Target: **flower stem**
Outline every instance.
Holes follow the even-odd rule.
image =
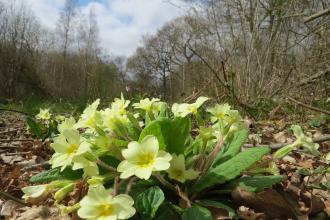
[[[114,167],[110,166],[104,162],[99,159],[97,159],[96,162],[97,164],[108,170],[112,172],[117,172],[117,171]]]
[[[165,186],[173,190],[174,191],[176,191],[175,187],[161,176],[159,172],[156,174],[156,178]]]

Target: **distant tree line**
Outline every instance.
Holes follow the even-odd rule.
[[[84,15],[80,12],[77,0],[66,0],[63,8],[61,9],[55,30],[48,30],[42,26],[38,20],[31,11],[24,3],[20,4],[14,1],[0,2],[0,97],[21,99],[30,95],[39,95],[66,98],[70,99],[80,97],[92,98],[93,97],[111,97],[118,96],[123,87],[123,74],[115,63],[99,45],[99,34],[97,20],[92,8],[88,16]]]
[[[89,98],[118,96],[122,90],[134,94],[157,96],[168,101],[189,101],[200,95],[206,95],[221,101],[227,101],[247,108],[267,105],[269,100],[277,100],[286,96],[293,96],[306,103],[317,100],[327,100],[330,94],[330,0],[183,0],[186,14],[169,22],[159,29],[156,34],[144,36],[142,46],[138,47],[133,55],[127,58],[119,57],[110,57],[106,51],[100,47],[98,27],[95,14],[92,9],[88,16],[81,14],[77,0],[67,0],[60,12],[56,30],[46,30],[25,5],[12,2],[0,4],[0,96],[20,98],[32,93],[64,98],[84,97]]]
[[[136,50],[135,54],[128,59],[128,71],[135,73],[137,86],[143,90],[155,93],[150,87],[154,86],[158,88],[157,93],[169,100],[189,99],[202,93],[220,100],[233,102],[244,107],[261,106],[265,104],[265,100],[272,100],[289,95],[297,96],[303,100],[316,99],[326,100],[330,95],[330,0],[324,0],[186,0],[187,14],[166,24],[155,34],[144,38],[143,45]]]

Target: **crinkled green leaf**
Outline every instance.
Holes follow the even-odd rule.
[[[138,195],[138,196],[135,201],[135,205],[136,209],[139,213],[147,218],[153,218],[155,215],[158,209],[165,199],[164,193],[162,191],[158,186],[154,186],[145,191]]]
[[[143,130],[140,135],[139,141],[142,141],[144,137],[148,135],[152,135],[156,136],[159,142],[160,149],[164,150],[170,153],[174,153],[179,154],[184,152],[186,139],[188,138],[191,128],[191,122],[189,118],[176,118],[172,120],[168,118],[159,118],[149,123]]]
[[[56,180],[76,180],[82,178],[83,174],[83,171],[81,170],[72,170],[68,168],[61,172],[59,166],[58,168],[54,168],[40,173],[35,175],[30,178],[30,182],[35,183],[39,183],[48,182]]]
[[[249,149],[245,151],[241,152],[234,157],[221,164],[216,167],[209,170],[192,189],[192,191],[197,192],[217,184],[222,184],[231,180],[241,175],[243,171],[244,171],[254,164],[254,163],[258,161],[266,154],[270,152],[270,148],[264,147],[258,147]]]

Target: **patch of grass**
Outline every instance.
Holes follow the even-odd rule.
[[[47,98],[35,96],[32,96],[20,101],[9,101],[6,103],[0,103],[0,108],[4,109],[13,110],[24,112],[28,114],[34,115],[38,113],[39,113],[40,108],[48,108],[52,110],[50,111],[56,114],[64,113],[68,114],[80,114],[84,109],[89,102],[86,98],[81,98],[73,100],[65,100],[61,99]]]

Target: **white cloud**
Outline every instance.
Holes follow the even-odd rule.
[[[132,54],[141,41],[143,35],[155,33],[164,23],[182,14],[182,11],[176,7],[163,0],[96,0],[83,5],[81,9],[82,13],[87,14],[89,13],[91,7],[92,7],[97,17],[100,33],[100,37],[101,47],[105,48],[113,54],[118,55],[123,55],[128,56]],[[43,25],[51,29],[55,28],[58,17],[58,13],[60,9],[64,4],[65,0],[15,0],[19,2],[22,1],[32,9]]]

